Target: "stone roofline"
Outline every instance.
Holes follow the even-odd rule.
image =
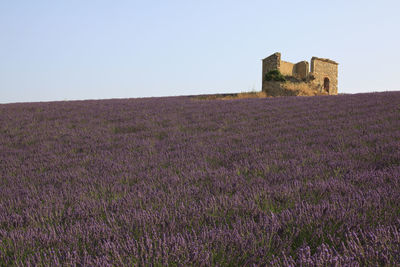
[[[264,60],[274,55],[278,55],[280,58],[281,53],[279,52],[275,52],[277,53],[274,53],[260,60]]]
[[[317,60],[333,64],[339,65],[340,64],[330,59],[326,58],[322,58],[316,57],[315,56],[311,58],[311,62],[313,60]],[[263,60],[273,55],[278,55],[280,58],[281,53],[279,52],[277,52],[263,59],[260,60]],[[305,60],[306,61],[299,61],[302,62],[309,62]],[[289,61],[285,61],[283,62],[287,62]]]
[[[312,60],[318,60],[329,63],[338,65],[340,64],[332,60],[325,58],[312,57],[311,61]]]

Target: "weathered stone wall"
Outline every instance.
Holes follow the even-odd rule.
[[[281,59],[280,63],[280,67],[279,69],[281,73],[285,76],[294,76],[295,74],[295,64],[294,64],[290,62],[282,61]]]
[[[325,78],[329,78],[329,89],[328,93],[331,95],[335,95],[338,94],[338,63],[331,60],[313,57],[311,60],[311,72],[315,79],[315,80],[312,82],[318,86],[319,90],[324,91],[324,82]]]
[[[263,81],[263,92],[265,92],[267,96],[307,96],[324,95],[328,95],[328,93],[323,91],[321,92],[316,84],[309,82],[285,82],[285,83],[270,81]]]
[[[266,80],[265,79],[265,74],[274,69],[279,69],[281,60],[281,54],[279,53],[275,53],[270,56],[262,60],[262,81]]]
[[[307,77],[309,73],[309,63],[306,61],[302,61],[295,64],[295,73],[298,78],[303,79],[307,78]]]

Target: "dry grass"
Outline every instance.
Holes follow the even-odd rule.
[[[320,92],[319,88],[312,84],[307,83],[291,82],[287,82],[283,84],[271,82],[268,88],[268,93],[263,91],[257,92],[255,91],[238,93],[222,94],[199,95],[190,97],[196,100],[231,100],[236,99],[259,98],[275,97],[292,96],[308,96],[325,95],[329,94],[325,92]]]
[[[242,92],[244,93],[239,93],[234,96],[228,96],[221,99],[236,99],[253,98],[266,98],[267,96],[265,92]]]
[[[195,99],[200,100],[228,100],[237,99],[256,98],[266,98],[267,96],[265,92],[242,92],[242,93],[222,94],[204,95],[194,96]]]

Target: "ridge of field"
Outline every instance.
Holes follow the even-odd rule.
[[[149,98],[13,104],[0,105],[0,266],[34,266],[38,265],[51,266],[144,266],[229,266],[254,265],[353,266],[400,265],[400,91],[351,95],[199,101],[186,97]]]

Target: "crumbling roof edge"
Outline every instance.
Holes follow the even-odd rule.
[[[324,58],[313,57],[312,56],[311,61],[315,60],[319,60],[325,62],[331,63],[334,64],[338,65],[340,64],[330,59]]]
[[[280,57],[281,53],[280,52],[276,52],[260,60],[263,60],[275,55],[279,55]]]

